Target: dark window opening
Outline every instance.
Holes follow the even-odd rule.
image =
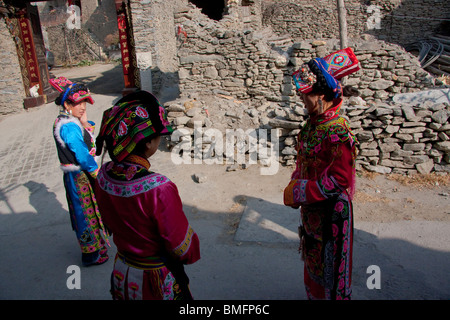
[[[254,0],[242,0],[242,1],[241,5],[244,6],[250,6],[254,4]]]
[[[202,13],[206,15],[211,19],[216,20],[218,21],[222,19],[224,12],[225,6],[224,4],[224,0],[189,0],[189,2],[195,5],[199,8],[202,9]]]
[[[443,21],[438,28],[437,31],[440,35],[449,36],[450,36],[450,21]]]

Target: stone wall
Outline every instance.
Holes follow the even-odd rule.
[[[207,92],[213,90],[221,90],[240,99],[252,98],[266,100],[280,101],[284,79],[284,69],[289,53],[284,51],[288,48],[284,45],[292,45],[292,41],[276,35],[269,28],[254,30],[245,28],[229,14],[219,21],[214,21],[204,18],[199,9],[187,7],[184,12],[177,12],[175,24],[183,28],[184,36],[180,39],[177,53],[179,61],[179,80],[180,92]]]
[[[134,30],[138,52],[150,51],[153,59],[153,78],[154,92],[159,93],[167,83],[179,83],[179,92],[204,91],[222,89],[239,98],[254,98],[275,101],[291,96],[290,81],[285,70],[293,64],[284,65],[286,58],[290,59],[295,48],[294,43],[301,43],[305,40],[313,39],[329,41],[339,38],[338,23],[335,0],[329,0],[320,2],[308,0],[276,1],[264,0],[242,1],[226,1],[226,8],[223,18],[218,21],[210,19],[199,8],[185,0],[179,0],[168,3],[159,0],[147,1],[131,1]],[[409,43],[435,30],[442,22],[449,6],[448,2],[437,0],[420,1],[416,0],[390,1],[380,0],[362,4],[360,0],[346,1],[348,31],[350,45],[355,46],[361,37],[373,42],[377,39],[383,39],[387,43]],[[377,71],[378,63],[372,64],[366,56],[361,57],[367,60],[363,82],[371,79],[393,81],[397,83],[403,82],[402,88],[392,88],[388,90],[400,90],[404,87],[422,89],[421,80],[414,75],[412,79],[407,79],[403,73],[391,78],[387,71],[393,70],[394,59]],[[382,99],[390,95],[383,93],[377,95],[369,88],[363,92],[365,96]],[[389,86],[390,82],[378,81],[374,86],[378,87]],[[319,54],[326,54],[330,47],[318,50]],[[380,18],[380,28],[377,29],[375,16]],[[370,5],[379,11],[367,12]],[[366,23],[370,20],[372,24],[371,31]],[[403,55],[403,50],[400,46],[398,55]],[[414,23],[408,20],[414,16]],[[335,41],[334,48],[338,47]],[[372,47],[382,46],[378,44]],[[385,54],[381,52],[377,56]]]
[[[297,41],[311,38],[326,39],[339,38],[338,14],[337,9],[336,0],[315,1],[310,0],[276,1],[266,0],[262,0],[262,21],[265,26],[271,26],[275,33],[279,35],[288,34]],[[345,6],[347,14],[347,22],[348,36],[353,37],[366,31],[365,22],[369,15],[364,11],[365,7],[360,1],[356,0],[345,1]]]
[[[181,23],[187,34],[187,40],[178,51],[179,61],[179,80],[180,92],[210,92],[214,90],[221,90],[240,99],[252,99],[282,102],[288,102],[296,96],[290,75],[304,63],[313,57],[324,56],[338,49],[340,45],[336,39],[326,41],[318,40],[305,40],[294,44],[290,38],[276,36],[267,29],[252,31],[229,30],[219,23],[207,22],[200,27],[193,12],[189,19],[184,16],[176,22]],[[363,40],[352,39],[348,42],[354,49],[361,63],[361,70],[346,81],[357,86],[361,91],[363,99],[380,101],[388,98],[399,92],[412,92],[433,86],[433,78],[421,68],[417,58],[407,52],[400,46],[377,40]]]
[[[429,173],[433,171],[444,173],[450,172],[450,125],[446,122],[450,115],[450,104],[428,102],[419,105],[411,104],[378,104],[364,107],[360,106],[349,107],[345,112],[350,119],[351,127],[356,134],[360,143],[357,164],[370,171],[382,173]]]
[[[357,99],[352,98],[344,104],[342,114],[350,120],[350,125],[359,142],[357,162],[357,168],[380,173],[396,173],[407,174],[436,172],[443,173],[450,173],[450,125],[446,122],[450,115],[450,104],[428,102],[420,104],[409,103],[403,104],[391,102],[387,103],[380,102],[367,104]],[[300,104],[293,109],[294,117],[285,116],[272,118],[268,124],[283,129],[281,148],[281,162],[291,166],[295,164],[295,146],[298,129],[292,129],[293,123],[302,124],[306,119],[304,110]]]
[[[348,33],[348,37],[357,37],[364,33],[375,35],[379,39],[403,45],[425,38],[438,31],[448,17],[450,9],[450,2],[446,0],[376,0],[368,1],[350,0],[345,2]],[[310,0],[298,0],[284,1],[262,0],[262,18],[264,25],[271,26],[277,34],[288,34],[297,41],[312,38],[328,39],[339,38],[339,29],[337,13],[337,5],[335,0],[314,1]]]
[[[136,50],[137,54],[150,52],[152,57],[152,84],[154,93],[163,95],[166,88],[172,88],[179,83],[179,77],[183,75],[184,70],[180,70],[180,57],[184,55],[190,56],[191,54],[185,50],[190,44],[202,38],[204,32],[216,32],[214,28],[222,26],[226,30],[260,29],[261,25],[261,13],[260,0],[248,0],[244,1],[230,0],[225,0],[225,10],[224,17],[219,21],[212,20],[200,12],[203,11],[187,0],[164,1],[160,0],[137,1],[131,0],[131,7],[133,18],[133,31],[135,36]],[[207,55],[211,53],[210,45],[200,44],[195,54]],[[190,30],[190,22],[197,26]],[[179,86],[180,91],[185,88]],[[216,42],[211,45],[216,46]]]
[[[198,161],[205,164],[205,159],[225,160],[243,150],[244,156],[243,162],[231,161],[229,168],[248,165],[250,156],[261,164],[271,166],[269,152],[251,154],[248,130],[253,131],[260,140],[262,128],[265,134],[265,138],[269,147],[278,148],[278,162],[288,166],[295,166],[297,137],[300,129],[307,119],[307,112],[300,100],[289,106],[274,102],[259,103],[237,100],[232,97],[216,92],[206,96],[191,94],[166,103],[169,119],[176,130],[169,142],[169,147],[181,149],[189,154],[187,161]],[[448,121],[450,114],[450,104],[427,101],[420,103],[371,102],[367,103],[361,99],[353,97],[345,100],[340,113],[349,120],[351,127],[359,142],[356,168],[384,174],[393,173],[405,174],[428,173],[448,174],[450,170],[450,125]],[[224,145],[229,132],[236,136],[236,141],[231,140],[231,147]],[[276,133],[278,137],[274,141],[270,135]],[[450,89],[445,89],[444,94],[448,94]]]
[[[154,93],[160,93],[164,87],[174,87],[178,82],[178,60],[176,54],[176,28],[174,22],[174,15],[178,7],[186,5],[187,1],[182,0],[168,1],[154,0],[152,1],[131,1],[132,21],[136,47],[136,53],[138,57],[142,53],[151,53],[152,67],[152,84]]]
[[[23,101],[25,97],[24,87],[19,64],[16,47],[15,43],[4,18],[0,18],[0,60],[2,63],[2,72],[4,76],[0,80],[0,118],[6,115],[20,112],[24,110]]]

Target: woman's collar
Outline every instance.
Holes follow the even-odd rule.
[[[333,100],[333,105],[324,112],[318,115],[311,116],[311,122],[315,124],[319,124],[324,123],[332,119],[336,118],[339,114],[340,109],[342,104],[342,98],[338,98]]]
[[[151,165],[149,161],[146,159],[140,156],[132,154],[129,154],[124,161],[125,162],[135,164],[140,166],[144,168],[148,171],[149,170]]]

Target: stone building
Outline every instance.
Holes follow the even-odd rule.
[[[19,80],[25,76],[20,66],[20,35],[15,33],[11,17],[11,7],[16,14],[20,8],[39,8],[41,25],[54,22],[55,26],[45,26],[40,33],[44,43],[56,52],[56,63],[70,64],[74,57],[87,60],[103,59],[107,53],[102,49],[118,44],[117,16],[124,15],[128,25],[129,39],[135,52],[126,58],[132,60],[130,76],[124,73],[128,88],[141,87],[141,77],[143,85],[157,94],[163,94],[164,89],[176,87],[179,93],[199,88],[203,91],[205,84],[211,89],[223,89],[227,92],[233,91],[239,98],[249,98],[287,100],[290,68],[280,67],[284,60],[291,60],[294,49],[304,40],[327,40],[340,38],[335,0],[316,1],[306,0],[275,1],[271,0],[138,0],[56,0],[50,1],[2,0],[3,17],[0,26],[2,53],[5,62],[10,62],[4,72],[14,76],[1,84],[0,115],[22,111],[26,98],[33,98],[30,93],[31,83],[25,79]],[[369,1],[351,0],[345,2],[347,15],[348,35],[350,39],[358,39],[362,36],[404,46],[413,39],[422,38],[442,30],[448,30],[449,2],[444,0],[383,0]],[[70,4],[80,7],[82,17],[80,29],[67,27],[68,14],[65,10]],[[67,44],[82,41],[86,52],[78,52]],[[24,105],[36,105],[48,100],[43,92],[42,80],[39,95],[45,97]],[[52,14],[62,11],[57,22]],[[321,47],[318,53],[325,54],[328,49]],[[36,50],[36,59],[42,55]],[[415,88],[422,88],[416,82]],[[85,34],[95,32],[95,36]],[[256,62],[256,54],[261,61]]]
[[[55,91],[49,86],[48,81],[50,75],[48,71],[47,56],[48,49],[53,53],[54,64],[68,66],[76,64],[81,61],[102,60],[108,59],[105,49],[114,45],[117,47],[119,39],[118,19],[123,16],[121,0],[117,6],[114,0],[95,1],[67,0],[38,1],[20,0],[5,0],[0,2],[1,19],[0,24],[0,44],[3,66],[2,71],[3,79],[0,83],[0,116],[20,112],[27,108],[35,107],[54,100],[56,96]],[[125,41],[130,41],[131,37],[127,37]]]

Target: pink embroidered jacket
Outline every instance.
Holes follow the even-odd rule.
[[[178,261],[187,264],[193,263],[200,259],[200,252],[198,236],[190,225],[183,211],[182,204],[176,185],[163,175],[151,172],[145,166],[125,160],[123,163],[117,164],[110,162],[102,166],[97,177],[95,188],[96,197],[104,223],[112,234],[114,242],[119,252],[124,255],[134,259],[165,256],[170,255]]]

